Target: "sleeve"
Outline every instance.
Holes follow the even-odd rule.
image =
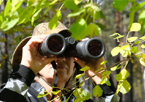
[[[99,100],[99,102],[119,102],[120,98],[119,96],[115,94],[115,92],[116,90],[111,77],[110,76],[109,82],[110,80],[111,86],[109,86],[105,84],[101,85],[100,84],[98,85],[102,88],[103,92],[102,96],[98,98]]]
[[[14,70],[10,76],[10,77],[7,82],[3,87],[1,85],[0,94],[0,100],[10,102],[26,102],[26,98],[27,92],[31,84],[32,83],[35,76],[34,72],[29,68],[27,68],[27,67],[23,65],[18,65],[20,66],[17,66],[15,70]]]

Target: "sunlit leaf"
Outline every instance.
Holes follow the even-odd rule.
[[[120,47],[116,47],[111,50],[111,55],[114,56],[118,55],[120,51]]]
[[[139,39],[144,40],[145,38],[145,36],[143,36]]]
[[[142,43],[141,48],[145,48],[145,44],[143,44]]]
[[[16,11],[22,4],[24,0],[12,0],[12,7],[11,11],[12,13]]]
[[[74,17],[79,15],[85,12],[85,9],[80,9],[80,10],[73,12],[70,13],[66,16],[69,17]]]
[[[10,5],[11,7],[11,0],[7,0],[6,6],[4,10],[4,16],[5,18],[8,14],[11,8]]]
[[[58,25],[58,20],[60,20],[62,16],[61,12],[62,11],[58,10],[54,17],[50,20],[49,25],[50,30],[51,29],[55,29]]]
[[[95,24],[93,23],[89,25],[88,24],[87,28],[84,29],[82,33],[83,35],[91,37],[96,36],[98,36],[101,32],[101,28]]]
[[[60,90],[56,90],[58,91],[52,91],[53,94],[56,95],[62,91]]]
[[[141,65],[145,66],[145,58],[140,58],[140,60],[139,60],[141,64]]]
[[[82,0],[74,0],[74,2],[77,6]]]
[[[82,68],[81,67],[80,71],[85,71],[90,69],[90,67],[86,66]]]
[[[94,72],[98,72],[104,70],[106,68],[99,68],[99,69]]]
[[[139,31],[141,28],[141,24],[139,23],[133,23],[130,29],[130,31]]]
[[[51,91],[49,92],[45,91],[43,92],[38,94],[37,98],[40,98],[46,96],[51,93]]]
[[[70,28],[70,30],[72,33],[71,37],[75,38],[75,40],[79,40],[85,37],[85,34],[81,35],[79,35],[83,33],[82,32],[85,28],[86,30],[87,24],[87,22],[82,18],[80,19],[75,23],[74,22]]]
[[[130,74],[129,73],[126,69],[122,69],[119,74],[116,75],[116,80],[119,81],[125,80]]]
[[[82,102],[86,100],[90,99],[91,95],[90,93],[86,91],[81,88],[76,88],[73,93],[76,98],[74,102],[78,102],[82,101]]]
[[[123,82],[122,81],[120,82],[119,83],[117,86],[116,94],[118,94],[120,90],[121,86],[122,88]]]
[[[40,9],[32,16],[31,20],[32,26],[34,22],[34,21],[39,18],[39,13],[40,13],[42,9]]]
[[[128,42],[133,42],[139,38],[137,37],[129,37],[131,38],[127,38]]]
[[[120,50],[123,50],[129,48],[131,46],[128,44],[126,45],[125,45],[121,47],[120,46]]]
[[[107,63],[107,61],[103,61],[103,63],[102,61],[100,65],[103,65]]]
[[[85,73],[76,75],[76,77],[74,78],[78,79],[84,75],[84,74]]]
[[[124,94],[128,93],[131,89],[131,87],[130,83],[126,80],[124,80],[122,85],[119,91],[123,94]]]
[[[12,19],[9,19],[4,22],[3,21],[2,28],[1,27],[2,31],[6,31],[10,29],[16,25],[19,20],[18,13],[19,12],[14,12],[12,17],[10,18]],[[4,25],[3,26],[3,24],[4,24]]]
[[[111,71],[115,71],[118,67],[119,66],[115,66],[111,68],[110,67]]]
[[[114,33],[110,35],[110,37],[120,35],[119,33]]]
[[[102,88],[98,85],[96,85],[93,89],[93,95],[96,97],[101,97],[103,93],[103,92]]]

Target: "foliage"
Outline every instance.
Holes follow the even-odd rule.
[[[69,10],[71,12],[67,14],[67,19],[74,19],[74,23],[71,25],[69,30],[72,32],[72,37],[73,37],[77,40],[84,38],[87,36],[92,37],[94,36],[98,36],[105,27],[100,21],[105,20],[105,16],[101,10],[101,6],[98,2],[93,4],[93,0],[87,1],[89,0],[83,1],[85,0],[7,0],[7,3],[4,10],[0,13],[0,31],[5,32],[3,33],[11,34],[14,32],[23,32],[30,30],[29,26],[35,27],[36,24],[37,26],[37,21],[40,20],[41,16],[46,16],[48,11],[51,11],[51,8],[55,9],[54,11],[55,13],[50,20],[48,25],[50,29],[54,29],[58,24],[57,20],[58,21],[62,21],[63,13],[62,9],[64,8]],[[131,32],[136,32],[140,31],[140,34],[143,34],[145,29],[145,10],[144,8],[145,2],[137,3],[136,0],[113,0],[113,7],[118,11],[122,12],[126,6],[130,3],[132,4],[129,15],[130,19],[128,30],[129,30],[126,38],[126,42],[122,42],[119,40],[125,36],[118,33],[115,33],[109,36],[113,37],[119,42],[119,45],[113,48],[111,52],[111,54],[113,57],[118,55],[119,54],[123,56],[124,58],[123,60],[113,65],[106,69],[102,68],[96,71],[96,76],[99,72],[99,71],[103,69],[104,72],[102,73],[103,77],[102,80],[100,84],[104,84],[105,82],[109,87],[111,84],[108,79],[108,77],[111,73],[111,72],[121,68],[121,69],[120,73],[116,75],[116,79],[119,83],[117,87],[116,94],[118,94],[118,92],[125,94],[130,91],[131,87],[130,83],[127,80],[128,75],[129,77],[129,73],[126,68],[126,67],[129,61],[134,62],[132,57],[134,57],[138,58],[141,64],[141,65],[145,66],[145,55],[142,51],[145,47],[144,40],[145,42],[145,36],[138,38],[140,37],[128,37]],[[73,92],[73,93],[76,97],[75,101],[79,101],[80,102],[88,99],[92,96],[87,92],[77,86]],[[102,95],[103,91],[100,87],[99,85],[95,85],[94,89],[93,90],[93,94],[95,97],[99,97]],[[80,77],[84,77],[85,73],[86,70],[90,69],[87,65],[83,68],[79,70],[85,72],[76,76],[76,79],[79,79]],[[56,94],[60,93],[60,89],[59,91],[55,92],[42,93],[38,95],[38,97],[42,97],[47,95],[51,93]],[[136,13],[138,13],[138,22],[134,22],[135,14]],[[7,40],[5,39],[0,39],[0,42],[4,42]],[[101,63],[102,65],[107,63],[107,61],[105,61]],[[57,8],[53,8],[57,5],[61,6]],[[8,56],[6,55],[2,57],[5,59]],[[22,36],[20,35],[15,38],[16,39]],[[0,6],[3,2],[4,1],[0,1]],[[84,81],[88,80],[86,79],[84,78]],[[139,47],[143,48],[140,50]],[[0,64],[3,62],[2,60]]]

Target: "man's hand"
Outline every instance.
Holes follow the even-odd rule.
[[[46,35],[43,35],[39,36],[33,36],[27,43],[23,48],[22,57],[21,64],[27,66],[29,68],[36,74],[47,64],[56,59],[56,57],[50,58],[45,57],[47,56],[41,56],[38,51],[39,44],[43,42],[43,40],[48,36]]]
[[[101,71],[105,68],[107,67],[104,65],[100,65],[102,61],[103,63],[104,59],[102,56],[101,58],[94,60],[92,60],[88,63],[87,63],[84,61],[80,59],[76,58],[74,59],[82,68],[86,66],[86,64],[89,68],[90,66],[90,69],[84,72],[90,77],[92,77],[93,82],[94,81],[96,84],[99,84],[102,79],[103,78],[102,73]],[[94,72],[96,71],[101,68],[102,68],[104,68],[98,72]],[[97,75],[94,74],[98,73],[97,74]],[[95,76],[93,77],[91,76]]]

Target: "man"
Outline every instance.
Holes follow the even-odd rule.
[[[87,70],[86,73],[90,77],[96,74],[95,71],[100,68],[105,66],[99,64],[104,60],[102,56],[102,58],[91,61],[88,63],[84,61],[74,57],[70,56],[69,57],[64,54],[52,57],[48,57],[40,55],[38,48],[47,36],[53,33],[58,33],[66,37],[70,36],[70,34],[66,27],[60,22],[57,28],[51,31],[48,27],[48,23],[42,23],[35,27],[32,37],[28,37],[22,40],[15,50],[13,56],[12,62],[13,72],[10,77],[8,81],[2,88],[0,91],[0,100],[8,102],[46,102],[52,100],[54,101],[52,102],[58,102],[61,100],[66,101],[60,96],[62,96],[62,92],[60,92],[56,95],[52,94],[52,90],[56,91],[59,89],[51,87],[53,86],[57,87],[62,90],[67,87],[71,87],[68,85],[71,83],[72,85],[73,75],[75,70],[74,68],[77,62],[81,67],[87,66],[86,65],[90,67],[90,70]],[[114,91],[109,86],[105,85],[101,86],[104,92],[103,96],[99,98],[102,102],[106,101],[107,102],[117,102],[118,100],[116,95],[114,95]],[[100,73],[93,77],[92,78],[92,79],[95,84],[99,84],[102,78],[102,74]],[[49,94],[41,98],[37,98],[37,95],[42,92],[49,93]],[[69,99],[70,102],[74,101],[75,97]],[[33,81],[36,74],[37,76],[37,80],[36,78],[34,83]]]

